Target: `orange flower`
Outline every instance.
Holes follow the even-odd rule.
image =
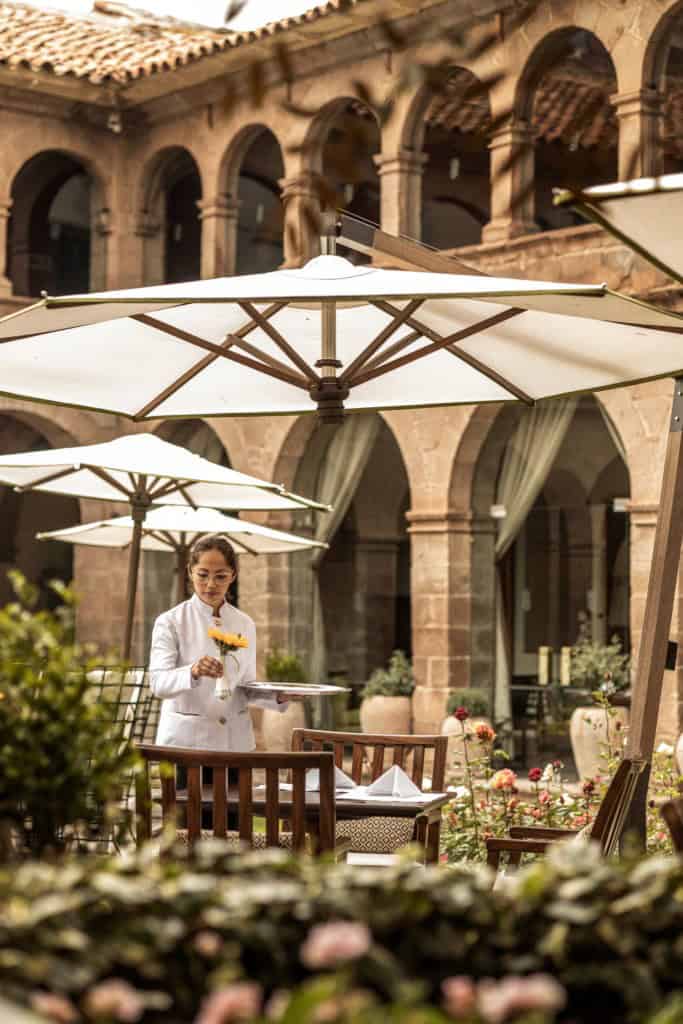
[[[240,634],[232,634],[224,632],[214,627],[208,628],[208,636],[220,643],[232,648],[248,648],[248,639]]]

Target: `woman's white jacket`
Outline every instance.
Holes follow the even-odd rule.
[[[249,647],[235,651],[236,665],[230,656],[230,679],[239,684],[254,681],[256,677],[256,630],[252,618],[225,602],[220,611],[220,624],[214,618],[212,608],[195,596],[157,617],[154,625],[149,666],[151,691],[163,701],[156,740],[159,745],[221,751],[251,751],[255,744],[248,704],[285,711],[286,704],[279,704],[274,700],[248,700],[245,690],[238,686],[226,701],[215,698],[215,679],[206,676],[193,681],[190,668],[203,654],[219,658],[214,641],[208,637],[208,629],[214,625],[226,632],[241,634],[247,638]]]

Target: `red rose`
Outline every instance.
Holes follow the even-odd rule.
[[[583,783],[583,787],[582,787],[584,795],[589,796],[594,792],[595,788],[595,783],[591,780],[587,780]]]
[[[528,773],[528,780],[534,783],[539,782],[542,777],[542,771],[539,767],[535,767],[530,769]]]
[[[456,709],[454,713],[454,717],[459,721],[464,722],[470,717],[469,712],[466,708],[461,706]]]

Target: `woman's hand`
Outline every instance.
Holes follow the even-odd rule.
[[[196,680],[203,676],[214,678],[220,678],[223,674],[223,667],[222,663],[219,659],[209,656],[204,656],[192,665],[191,672],[192,678]]]

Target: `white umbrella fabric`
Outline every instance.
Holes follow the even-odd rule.
[[[555,205],[572,207],[602,227],[674,280],[683,283],[683,249],[680,242],[683,237],[683,173],[643,178],[592,187],[582,191],[569,190],[556,190]]]
[[[197,539],[206,534],[217,534],[227,537],[237,554],[263,555],[288,553],[313,548],[327,548],[327,544],[284,531],[277,530],[224,514],[218,510],[207,508],[195,509],[171,505],[150,510],[142,526],[141,550],[174,552],[176,556],[177,601],[183,600],[185,572],[189,550]],[[58,540],[74,544],[124,549],[131,546],[135,523],[132,517],[125,516],[91,522],[69,528],[38,533],[37,538],[43,540]]]
[[[535,399],[612,387],[683,371],[683,317],[619,294],[602,285],[571,284],[356,266],[336,254],[318,256],[301,269],[48,299],[0,321],[2,393],[16,397],[98,409],[138,419],[305,412],[317,408],[323,419],[338,420],[342,411],[520,400],[531,404]]]
[[[152,505],[184,505],[195,508],[208,505],[233,510],[268,510],[283,511],[310,508],[326,511],[327,507],[287,492],[280,486],[221,466],[150,434],[132,434],[99,444],[0,456],[0,482],[12,485],[20,491],[32,489],[86,498],[129,503],[134,524],[130,547],[126,624],[123,651],[125,659],[130,656],[134,610],[143,521]]]

